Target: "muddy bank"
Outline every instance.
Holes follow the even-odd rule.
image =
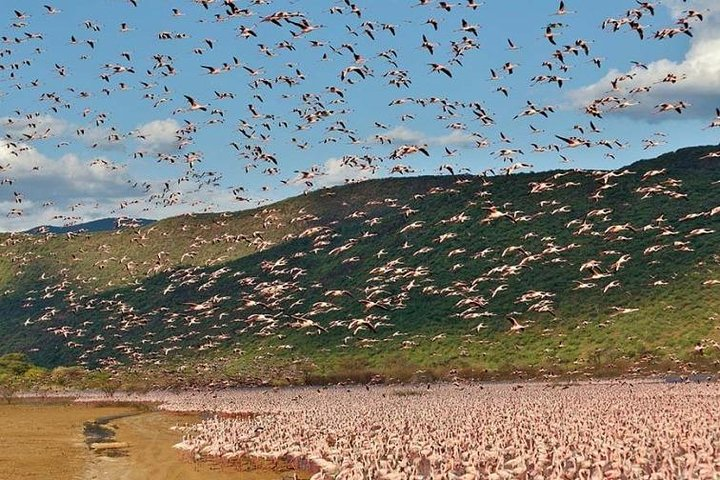
[[[171,447],[182,439],[182,426],[194,423],[200,419],[195,415],[168,414],[161,412],[149,412],[127,416],[112,421],[114,433],[113,441],[127,443],[128,447],[124,455],[111,457],[98,455],[94,457],[82,479],[87,480],[145,480],[150,478],[161,480],[238,480],[276,480],[292,478],[292,471],[276,471],[271,469],[272,465],[254,465],[254,469],[247,469],[248,465],[242,465],[212,461],[198,461],[192,456],[183,453]],[[307,478],[307,475],[299,475],[299,478]]]
[[[84,422],[83,431],[86,445],[97,454],[109,456],[121,456],[126,455],[127,444],[115,441],[115,429],[118,427],[110,422],[127,417],[141,414],[140,410],[127,413],[103,416],[91,421]]]
[[[98,417],[118,415],[129,412],[125,407],[92,407],[58,403],[37,403],[0,405],[0,478],[18,480],[40,479],[75,480],[81,477],[91,459],[91,453],[86,445],[83,430],[85,422]]]
[[[198,414],[182,414],[152,411],[143,405],[124,404],[120,406],[73,403],[62,401],[30,401],[0,406],[0,479],[27,480],[148,480],[186,480],[277,480],[292,477],[292,471],[277,471],[278,465],[225,463],[216,461],[199,461],[193,456],[172,447],[182,440],[182,426],[195,423],[201,419]],[[120,444],[123,448],[103,448],[110,444]],[[92,445],[103,447],[90,449]],[[308,478],[307,474],[298,478]]]

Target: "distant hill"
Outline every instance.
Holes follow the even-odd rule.
[[[75,364],[134,371],[143,378],[185,377],[194,382],[249,379],[260,381],[368,380],[375,374],[398,378],[454,373],[458,375],[601,375],[634,372],[687,372],[717,369],[720,357],[720,160],[706,156],[718,146],[687,148],[614,171],[557,171],[497,176],[431,176],[374,180],[298,196],[263,208],[232,213],[187,215],[158,221],[150,227],[77,236],[0,236],[0,352],[22,352],[43,366]]]
[[[66,226],[53,226],[47,225],[35,227],[24,232],[30,234],[43,234],[50,233],[54,234],[77,233],[85,233],[106,232],[116,230],[123,228],[136,228],[146,226],[155,222],[155,220],[146,219],[116,218],[105,218],[79,224]]]

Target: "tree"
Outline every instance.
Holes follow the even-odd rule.
[[[21,377],[20,377],[6,373],[0,373],[0,395],[6,403],[10,404],[14,396],[22,387]]]

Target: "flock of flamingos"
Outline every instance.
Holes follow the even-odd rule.
[[[283,465],[312,474],[312,479],[573,479],[642,479],[717,478],[720,471],[720,390],[716,383],[662,383],[646,381],[601,381],[565,384],[552,383],[439,385],[407,387],[390,386],[227,390],[211,392],[157,393],[124,395],[117,399],[159,403],[161,409],[176,412],[211,412],[203,422],[183,427],[183,439],[175,447],[200,459],[212,458],[224,461],[261,461],[266,465]],[[97,400],[88,394],[81,401]]]
[[[118,175],[134,195],[117,200],[115,213],[144,212],[183,205],[200,210],[210,206],[196,199],[221,182],[222,173],[254,174],[258,188],[232,184],[225,193],[235,205],[248,205],[267,193],[299,186],[305,192],[325,182],[333,165],[300,165],[278,160],[276,137],[285,138],[295,157],[310,149],[334,144],[347,183],[381,172],[402,175],[420,171],[418,157],[433,165],[432,171],[452,174],[468,172],[458,148],[406,137],[415,116],[436,115],[451,139],[460,138],[472,153],[493,149],[486,157],[500,163],[503,174],[532,169],[522,150],[546,154],[565,164],[573,151],[601,151],[602,158],[611,158],[628,143],[611,137],[600,138],[601,122],[618,110],[634,109],[653,92],[688,79],[680,71],[647,80],[648,65],[636,60],[607,84],[608,92],[583,105],[584,123],[563,129],[548,119],[558,108],[522,98],[514,119],[537,143],[521,143],[499,129],[504,103],[516,101],[515,79],[528,77],[529,86],[556,92],[571,81],[572,68],[603,68],[598,46],[567,29],[575,13],[562,2],[549,2],[548,16],[537,24],[539,41],[549,54],[537,66],[514,60],[522,47],[511,38],[500,38],[503,58],[480,75],[501,113],[480,102],[448,96],[423,97],[421,86],[431,78],[439,95],[455,95],[452,89],[479,48],[478,2],[405,1],[428,20],[412,26],[369,20],[376,2],[329,1],[328,17],[344,35],[341,40],[322,37],[323,27],[300,10],[307,2],[286,2],[292,10],[276,9],[270,0],[197,0],[178,5],[203,12],[206,29],[217,37],[231,24],[235,43],[195,38],[183,30],[197,27],[183,22],[183,8],[168,8],[162,30],[148,52],[118,51],[100,61],[92,79],[79,80],[82,62],[94,63],[107,44],[100,31],[132,38],[143,30],[122,20],[124,8],[146,8],[152,1],[131,0],[118,3],[117,25],[105,27],[91,20],[67,32],[69,58],[54,57],[37,24],[44,19],[56,29],[65,28],[62,9],[50,4],[31,12],[11,9],[13,32],[1,38],[11,59],[3,68],[15,95],[31,95],[39,101],[2,119],[5,186],[10,184],[3,221],[18,222],[33,214],[66,222],[79,221],[79,211],[93,212],[95,201],[64,208],[61,198],[40,198],[28,180],[45,174],[35,147],[51,141],[59,156],[76,147],[97,157],[84,163],[97,177]],[[245,461],[288,466],[313,479],[639,479],[720,478],[720,390],[715,383],[665,383],[646,381],[614,382],[381,386],[203,391],[176,393],[118,394],[117,399],[159,403],[162,409],[177,412],[211,412],[203,421],[185,427],[177,448],[200,460]],[[673,37],[697,39],[710,14],[688,6],[667,24],[649,25],[660,2],[617,2],[622,16],[607,19],[597,28],[638,41],[669,41]],[[168,141],[148,127],[131,129],[112,111],[128,99],[130,95],[156,117],[169,117],[158,125],[174,125]],[[379,117],[369,126],[351,112],[369,97],[363,85],[374,80],[379,92],[400,92],[387,107],[401,122]],[[690,100],[671,98],[646,103],[658,118],[686,118]],[[216,136],[234,164],[220,173],[201,169],[210,164]],[[598,280],[620,270],[630,257],[622,254],[606,273],[592,259],[580,267]],[[409,34],[420,63],[407,61],[388,45]],[[503,206],[488,204],[483,222],[522,220]],[[293,315],[288,327],[322,334],[326,329],[306,316]],[[209,315],[224,298],[216,297],[190,305],[188,315]],[[329,67],[315,71],[295,63],[298,48]],[[610,211],[598,209],[571,223],[581,234],[593,229],[587,218],[608,216]],[[378,328],[377,316],[347,323],[352,334]],[[128,165],[154,173],[171,172],[163,179],[130,178]],[[64,326],[50,329],[74,346],[80,331]],[[309,84],[306,75],[332,72],[332,85]],[[552,313],[548,292],[536,292],[537,311]],[[389,310],[390,300],[361,299],[365,309]],[[523,251],[525,263],[564,251],[552,245],[536,256]],[[266,322],[274,335],[279,312],[255,317],[256,323]],[[621,223],[596,234],[614,237],[633,228]],[[674,189],[656,186],[642,191],[683,199]],[[666,143],[665,133],[642,139],[645,149]],[[554,183],[532,184],[532,193],[552,190]],[[525,330],[525,321],[509,318],[512,332]],[[694,215],[703,220],[720,214],[717,207]],[[720,128],[720,111],[715,112],[706,129]],[[268,276],[286,260],[261,265]],[[601,199],[609,181],[620,173],[609,173],[595,200]],[[687,234],[687,238],[716,232],[698,227]],[[49,321],[58,311],[49,307],[37,321]],[[112,155],[129,144],[124,164]],[[399,233],[422,228],[422,222],[409,222]],[[342,290],[328,290],[327,297],[353,297]],[[247,296],[247,306],[257,307],[264,298]],[[382,274],[396,274],[400,267],[390,262]],[[460,306],[477,307],[481,299],[467,299]],[[290,112],[274,113],[278,105],[292,105]],[[163,358],[179,347],[162,345]],[[606,284],[603,292],[621,286],[616,280]],[[469,219],[459,209],[456,224]],[[678,240],[675,247],[688,250],[688,243]],[[523,248],[509,246],[503,257]],[[229,91],[215,90],[208,85],[228,86]],[[69,282],[62,281],[56,289],[64,292]],[[106,304],[126,308],[115,298]],[[576,288],[593,288],[596,284],[580,283]],[[158,266],[168,253],[158,251]],[[467,319],[484,316],[468,310]],[[100,270],[113,256],[97,262]],[[97,399],[87,392],[80,401]],[[631,312],[617,306],[615,315]],[[710,346],[699,342],[695,353]],[[531,119],[551,131],[532,126]]]

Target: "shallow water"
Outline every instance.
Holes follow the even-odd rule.
[[[10,405],[0,404],[0,479],[109,480],[145,480],[150,478],[160,480],[185,479],[189,480],[212,479],[226,480],[233,479],[262,480],[292,478],[292,472],[255,471],[240,471],[233,466],[202,462],[194,462],[192,458],[171,447],[182,439],[182,432],[171,427],[197,422],[198,416],[143,411],[130,407],[113,407],[56,403],[19,403]],[[129,444],[125,450],[95,452],[90,450],[89,445],[97,441],[123,442]]]

